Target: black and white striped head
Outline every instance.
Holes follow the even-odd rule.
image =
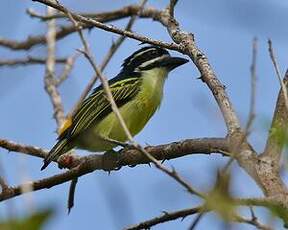
[[[124,60],[124,62],[122,65],[122,70],[121,72],[131,73],[135,72],[138,73],[142,71],[150,70],[156,68],[167,68],[167,71],[170,71],[179,66],[188,62],[188,60],[183,58],[177,57],[171,57],[168,51],[162,48],[155,46],[147,46],[138,50]]]

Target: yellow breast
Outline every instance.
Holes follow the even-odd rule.
[[[163,92],[163,87],[167,74],[167,70],[160,68],[144,72],[142,76],[142,82],[141,87],[139,92],[131,101],[124,105],[119,109],[122,116],[130,132],[133,136],[139,133],[144,127],[160,105],[162,100]],[[113,112],[112,112],[96,125],[89,133],[85,134],[85,143],[81,144],[81,148],[87,149],[91,151],[104,151],[112,149],[115,145],[101,139],[101,137],[108,137],[108,138],[124,142],[127,141],[127,137],[117,118]]]

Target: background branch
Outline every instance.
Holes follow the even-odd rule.
[[[22,58],[8,59],[0,59],[0,66],[19,66],[23,65],[23,66],[27,65],[40,64],[46,64],[46,58],[42,58],[38,57],[27,56],[26,58]],[[64,64],[68,61],[67,60],[66,58],[57,58],[56,57],[55,62],[60,64]]]
[[[47,22],[48,26],[47,37],[47,57],[44,82],[45,88],[45,89],[50,99],[53,106],[54,113],[54,117],[57,123],[58,127],[60,127],[64,121],[65,117],[64,115],[64,111],[61,98],[57,88],[56,86],[55,73],[55,58],[56,36],[56,23],[54,19]],[[47,13],[48,15],[53,14],[55,10],[53,8],[47,7]]]
[[[16,41],[9,39],[0,38],[0,46],[8,48],[14,50],[28,50],[37,45],[46,44],[46,35],[37,35],[35,36],[29,36],[26,40],[22,41]],[[106,13],[97,13],[92,16],[83,15],[83,16],[95,18],[100,22],[105,23],[112,21],[121,19],[126,17],[130,17],[137,14],[139,10],[139,6],[135,5],[130,5],[115,11],[110,11]],[[74,25],[66,25],[68,26],[63,26],[59,28],[56,32],[56,39],[59,40],[71,34],[76,32]],[[161,12],[153,8],[146,8],[138,17],[145,18],[150,18],[157,19]],[[90,29],[94,27],[94,25],[86,24],[85,23],[81,25],[82,29]]]
[[[80,23],[88,24],[88,25],[102,29],[102,30],[110,32],[129,37],[142,42],[162,47],[163,48],[171,49],[172,50],[181,51],[181,47],[174,43],[171,43],[163,42],[159,40],[152,39],[145,36],[134,33],[120,29],[112,25],[107,25],[95,20],[91,18],[84,17],[69,10],[62,5],[61,4],[57,4],[53,2],[50,0],[32,0],[34,1],[42,3],[48,6],[50,6],[62,12],[69,12],[73,18],[75,20],[79,22]],[[0,43],[1,45],[1,41],[0,39]]]
[[[163,214],[161,216],[155,217],[151,219],[129,227],[125,228],[125,230],[134,230],[149,229],[154,226],[159,224],[174,220],[179,219],[179,218],[183,219],[188,216],[193,215],[200,212],[201,211],[203,207],[202,206],[198,206],[198,207],[180,210],[181,211],[169,212],[163,212]]]

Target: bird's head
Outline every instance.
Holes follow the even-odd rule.
[[[122,65],[122,71],[120,72],[131,73],[138,73],[140,72],[152,70],[156,68],[162,68],[168,71],[167,72],[167,73],[179,66],[184,64],[188,62],[189,60],[179,57],[172,57],[167,50],[164,49],[156,46],[147,46],[138,50],[124,60],[124,62]]]

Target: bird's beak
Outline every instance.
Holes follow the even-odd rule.
[[[164,64],[161,64],[169,69],[169,71],[170,71],[176,68],[177,67],[182,65],[188,62],[189,62],[189,60],[184,58],[176,57],[172,57],[168,56],[170,57],[164,58],[166,59],[161,62]]]

